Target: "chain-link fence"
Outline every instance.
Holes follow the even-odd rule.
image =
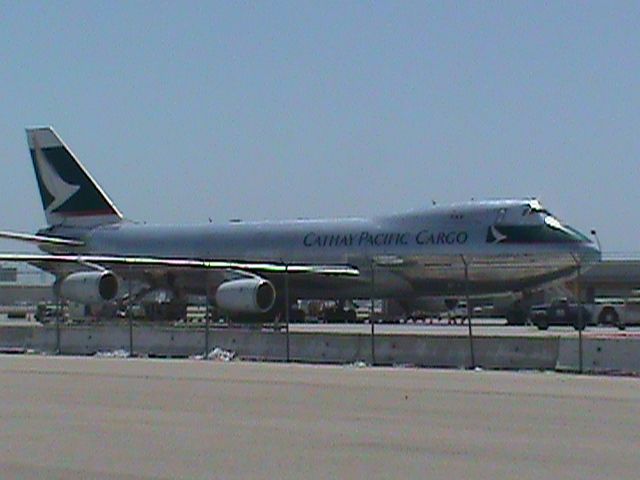
[[[65,318],[63,308],[58,308],[52,322],[23,334],[8,321],[3,328],[2,348],[42,350],[66,354],[89,354],[108,351],[119,351],[131,355],[190,356],[209,358],[214,350],[232,351],[242,358],[288,361],[434,366],[465,368],[564,368],[581,372],[612,364],[611,370],[640,371],[635,354],[628,356],[628,365],[610,361],[626,356],[611,349],[616,339],[619,348],[631,349],[637,339],[633,330],[636,321],[620,324],[620,319],[604,315],[603,307],[597,303],[597,283],[602,277],[590,278],[591,264],[575,254],[545,258],[522,256],[487,260],[483,257],[470,255],[431,257],[428,265],[386,264],[373,261],[366,267],[360,265],[361,281],[368,285],[370,299],[359,299],[357,313],[348,324],[299,322],[291,307],[301,299],[290,297],[301,273],[291,273],[285,268],[276,281],[287,308],[267,324],[222,323],[218,311],[206,300],[202,306],[204,314],[198,322],[151,322],[135,317],[133,308],[128,308],[125,316],[110,321],[74,323]],[[422,288],[436,298],[451,301],[445,311],[416,311],[390,312],[383,297],[390,278],[418,273],[414,274]],[[627,284],[624,298],[618,298],[616,313],[622,314],[630,304],[635,291],[634,277],[640,269],[640,255],[621,252],[604,256],[626,266],[637,266],[637,270],[624,269],[618,282]],[[489,314],[483,309],[483,302],[499,291],[517,291],[510,310]],[[542,284],[555,298],[536,297]],[[128,298],[133,298],[133,283],[125,280]],[[31,275],[40,275],[38,271],[31,270]]]

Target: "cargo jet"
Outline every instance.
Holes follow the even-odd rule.
[[[393,298],[409,306],[427,297],[475,295],[525,291],[575,273],[579,265],[585,266],[600,259],[600,251],[589,238],[556,218],[535,199],[475,201],[370,218],[213,223],[198,225],[152,225],[126,220],[116,206],[51,127],[27,128],[28,145],[48,226],[35,234],[1,231],[0,237],[35,243],[43,253],[33,254],[0,254],[0,260],[30,263],[56,275],[55,289],[61,297],[82,303],[99,303],[123,298],[132,284],[136,299],[155,291],[169,291],[177,300],[189,294],[206,295],[222,310],[232,315],[272,315],[285,309],[285,282],[291,299],[316,299]]]

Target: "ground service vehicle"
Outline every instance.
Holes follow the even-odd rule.
[[[598,324],[615,326],[622,330],[631,325],[640,325],[640,298],[635,297],[629,298],[596,298],[594,303],[589,305],[593,318],[596,319]]]
[[[592,314],[586,306],[571,302],[566,299],[558,299],[549,304],[540,305],[532,307],[530,313],[530,321],[541,330],[545,330],[551,325],[573,326],[577,330],[581,330],[592,321]]]

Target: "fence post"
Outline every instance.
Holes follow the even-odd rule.
[[[468,331],[469,343],[470,359],[471,363],[470,368],[476,368],[473,336],[472,325],[472,309],[470,301],[470,297],[468,264],[463,254],[461,257],[464,267],[465,289],[465,294],[467,306]]]
[[[206,276],[205,287],[205,342],[204,359],[207,360],[209,353],[209,345],[210,313],[209,290],[209,276],[207,272]]]
[[[63,315],[62,308],[62,301],[59,292],[54,287],[55,297],[55,301],[57,313],[56,314],[56,355],[61,355],[61,350],[61,316]]]
[[[371,337],[371,364],[372,366],[376,364],[375,349],[375,261],[372,257],[371,262],[371,313],[370,317]]]
[[[580,257],[573,254],[572,255],[577,266],[576,286],[576,290],[578,314],[577,320],[578,322],[578,347],[579,373],[583,373],[584,370],[583,365],[583,331],[586,326],[585,320],[583,317],[583,308],[581,294],[581,264]]]
[[[583,319],[582,304],[581,296],[580,287],[581,266],[579,264],[578,269],[577,283],[578,305],[579,341],[579,372],[583,373],[584,369],[583,364],[583,331],[586,326]]]
[[[128,308],[128,316],[129,338],[129,357],[134,357],[133,346],[133,291],[132,284],[131,267],[129,267],[128,292],[129,297]]]
[[[288,264],[285,264],[285,276],[284,280],[285,302],[285,313],[286,335],[286,361],[290,363],[290,309],[289,276]]]

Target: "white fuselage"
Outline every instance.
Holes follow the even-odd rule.
[[[365,219],[300,220],[271,222],[236,222],[190,226],[162,226],[128,223],[98,227],[80,234],[59,229],[57,233],[84,239],[86,245],[76,252],[93,254],[276,262],[295,264],[349,264],[358,268],[361,273],[356,279],[303,274],[290,276],[292,292],[299,298],[353,298],[370,296],[408,298],[439,295],[481,294],[523,290],[572,274],[580,264],[585,266],[599,259],[599,250],[587,237],[557,221],[552,215],[527,200],[500,200],[430,208],[424,211]],[[196,292],[202,288],[202,277],[185,273],[176,275],[184,289]],[[213,285],[224,281],[224,276],[213,274],[210,280]],[[281,275],[266,276],[276,284],[281,283]]]

